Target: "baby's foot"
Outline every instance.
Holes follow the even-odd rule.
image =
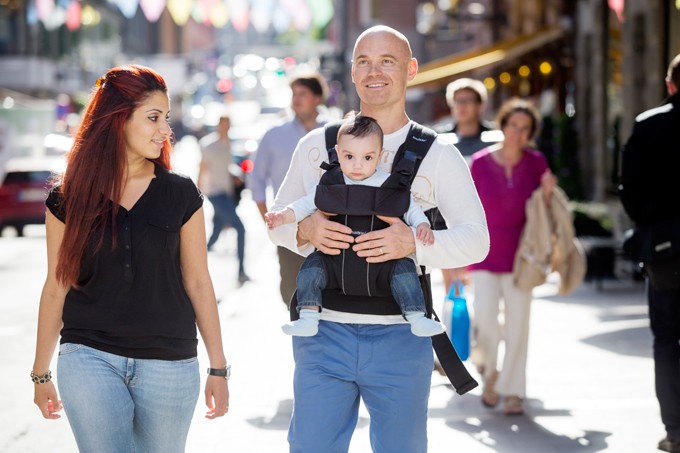
[[[408,321],[411,325],[411,332],[415,335],[421,337],[430,337],[445,332],[445,326],[439,322],[424,316],[424,313],[420,312],[414,312],[412,313],[407,313],[405,316]]]
[[[296,336],[308,337],[316,335],[318,332],[318,325],[320,317],[320,312],[312,310],[304,309],[300,311],[300,319],[283,325],[282,329],[285,334]]]

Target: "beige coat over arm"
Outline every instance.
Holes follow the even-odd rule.
[[[526,205],[526,214],[527,220],[522,233],[513,268],[513,279],[516,286],[527,291],[545,282],[548,274],[555,270],[560,276],[559,294],[565,295],[571,292],[581,284],[586,272],[586,259],[584,250],[575,235],[571,211],[566,194],[558,187],[554,188],[550,203],[545,203],[541,187],[535,190]]]

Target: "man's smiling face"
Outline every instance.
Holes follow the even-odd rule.
[[[405,100],[406,83],[417,74],[417,61],[412,57],[407,43],[394,34],[387,31],[373,31],[360,37],[355,46],[352,64],[352,79],[362,103],[362,110],[366,106],[376,108],[390,107],[396,104],[403,104]]]

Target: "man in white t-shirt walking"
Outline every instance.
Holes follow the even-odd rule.
[[[358,418],[359,401],[363,401],[370,415],[370,437],[373,451],[385,453],[400,452],[423,453],[427,451],[427,408],[433,364],[432,343],[430,339],[412,335],[408,324],[401,315],[362,314],[324,308],[316,337],[293,337],[295,402],[288,438],[291,452],[346,452]],[[351,229],[339,223],[331,221],[318,211],[297,224],[285,225],[268,232],[273,241],[305,256],[316,248],[326,254],[339,254],[341,249],[352,247],[371,264],[414,255],[418,264],[440,268],[462,267],[482,260],[489,250],[489,237],[484,212],[465,161],[455,147],[437,138],[421,163],[412,187],[413,196],[424,210],[438,206],[448,226],[447,230],[435,231],[435,243],[426,247],[414,239],[414,231],[399,219],[383,217],[390,227],[362,234],[354,240]],[[378,26],[367,30],[358,37],[353,51],[352,78],[360,100],[360,113],[375,118],[385,134],[380,169],[389,172],[397,149],[406,139],[412,124],[405,111],[407,82],[416,76],[418,66],[405,36],[390,27]],[[321,174],[319,163],[328,160],[323,128],[309,132],[298,144],[288,173],[276,198],[273,209],[280,209],[315,189]]]

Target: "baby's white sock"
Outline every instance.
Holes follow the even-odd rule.
[[[299,313],[300,319],[283,325],[282,329],[284,333],[290,335],[307,337],[316,335],[318,331],[318,325],[320,317],[320,311],[302,308]]]
[[[404,316],[411,325],[411,331],[414,335],[422,337],[430,337],[437,334],[443,333],[445,330],[445,326],[439,322],[432,319],[427,318],[423,312],[412,311],[404,313]]]

